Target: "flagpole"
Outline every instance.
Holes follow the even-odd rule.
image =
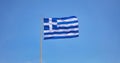
[[[43,28],[42,23],[43,25],[43,19],[41,19],[41,25],[40,23],[41,27],[40,30],[41,28],[40,33],[40,63],[42,63],[42,32]]]

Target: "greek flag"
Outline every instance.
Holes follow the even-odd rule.
[[[44,18],[44,39],[53,39],[66,38],[72,38],[80,36],[79,35],[79,31],[78,24],[79,26],[78,22],[78,18],[75,16],[70,16],[68,17],[54,18]]]

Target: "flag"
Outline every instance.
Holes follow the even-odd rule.
[[[68,17],[54,18],[44,18],[44,39],[54,39],[67,38],[72,38],[80,36],[79,35],[79,30],[78,26],[79,26],[78,22],[78,18],[75,16],[70,16]]]

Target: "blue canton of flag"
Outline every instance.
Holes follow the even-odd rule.
[[[71,16],[69,17],[55,18],[44,18],[44,39],[54,39],[65,38],[69,38],[78,37],[79,35],[79,31],[78,24],[79,26],[78,22],[78,18],[75,16]]]

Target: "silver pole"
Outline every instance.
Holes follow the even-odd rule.
[[[43,25],[42,25],[43,23],[43,19],[40,20],[42,21],[40,25],[41,25],[40,36],[40,63],[42,63],[42,43],[43,37],[42,37]]]

